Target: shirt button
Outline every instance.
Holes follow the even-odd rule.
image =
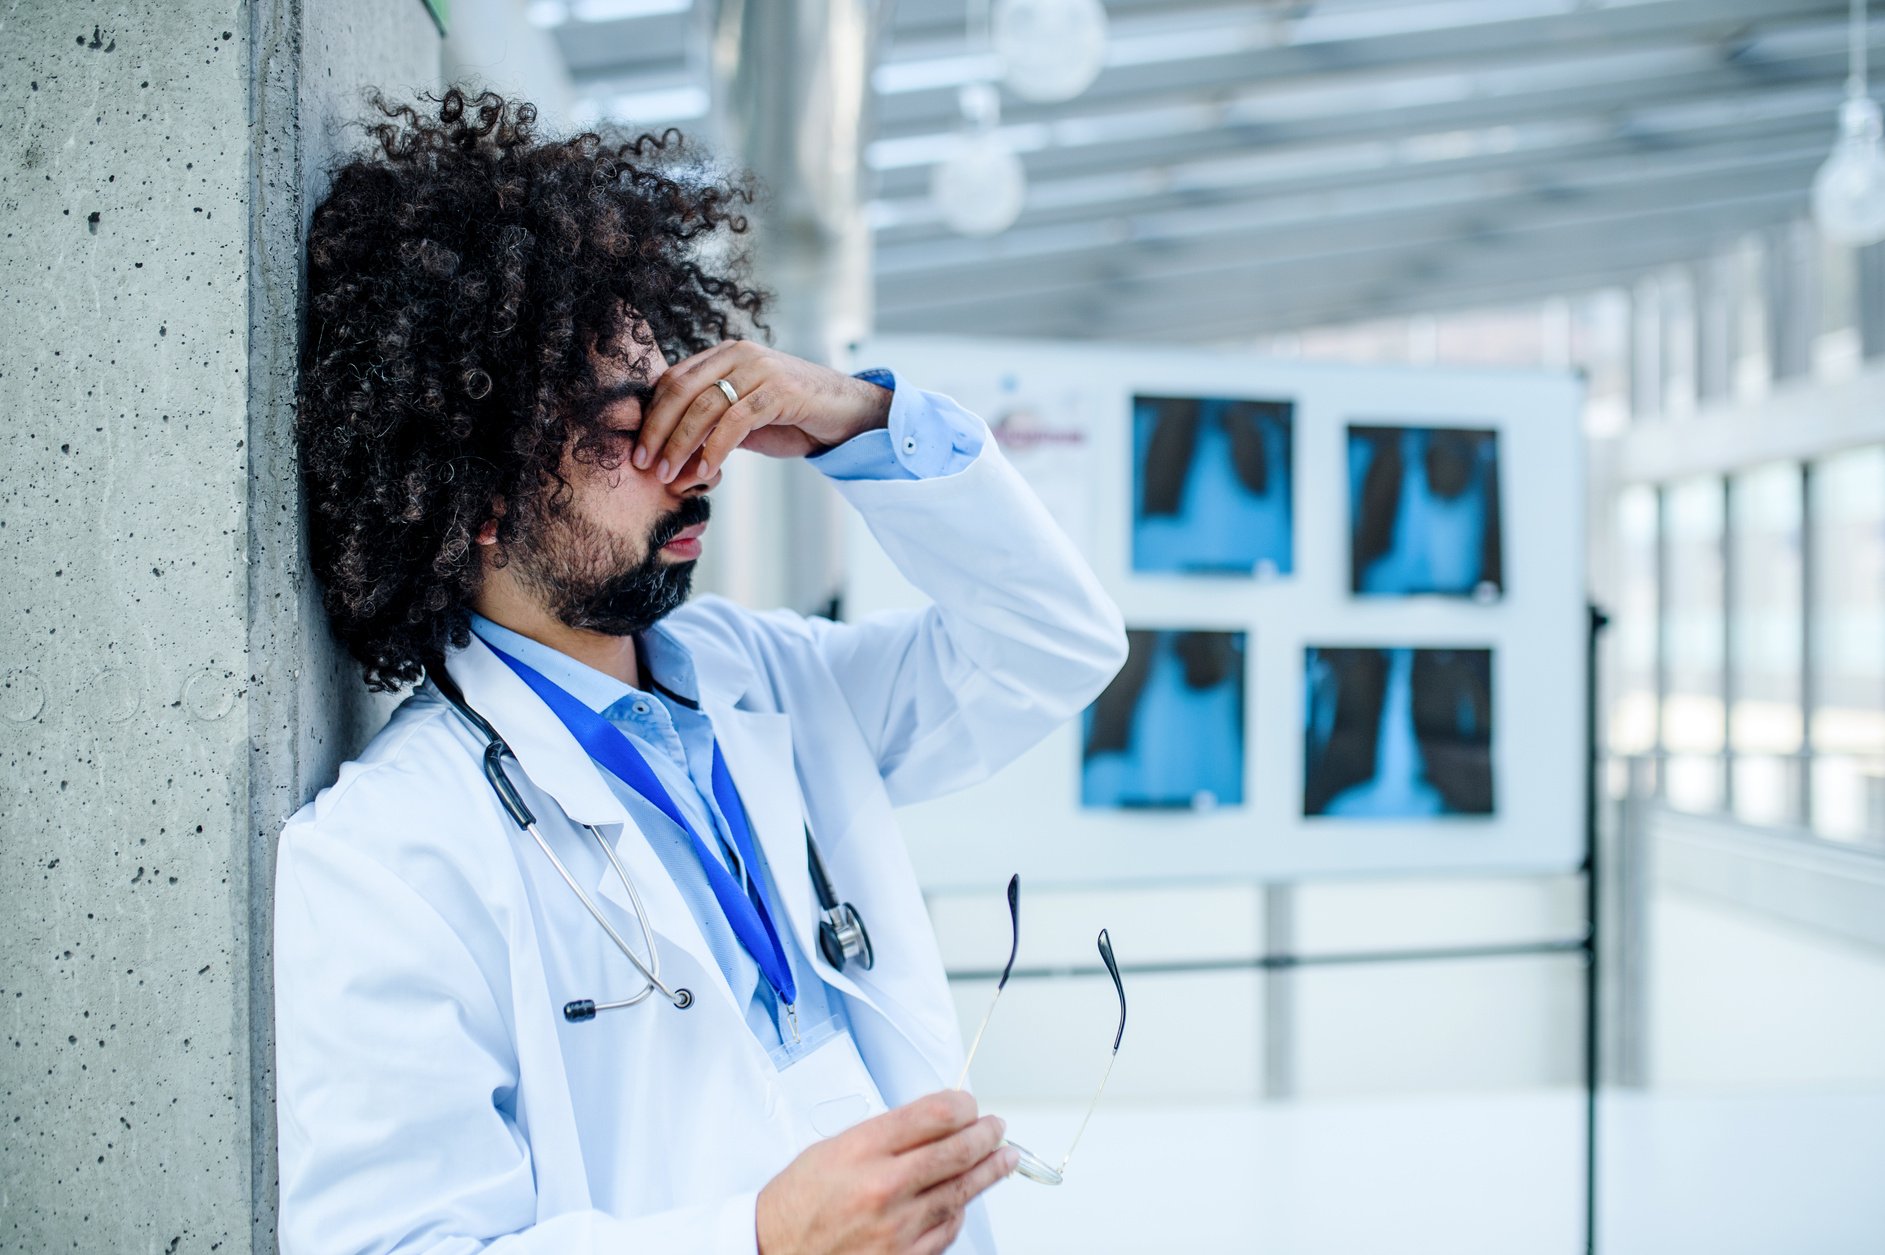
[[[632,709],[635,713],[644,715],[649,713],[650,707],[646,701],[638,700],[632,704]]]
[[[903,443],[903,448],[906,453],[915,453],[917,446],[917,441],[912,437],[906,437]]]

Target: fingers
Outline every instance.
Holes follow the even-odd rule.
[[[748,342],[726,341],[674,364],[657,379],[652,396],[644,411],[633,460],[639,470],[656,465],[672,432],[683,416],[702,394],[702,389],[712,389],[713,398],[723,406],[727,403],[712,382],[734,366]],[[683,459],[668,456],[670,468],[677,468]]]
[[[766,382],[759,382],[750,393],[740,392],[740,401],[725,410],[711,427],[700,450],[700,458],[704,468],[721,468],[734,450],[740,447],[753,432],[777,420],[780,410],[774,386]],[[670,449],[675,448],[675,441],[670,441]],[[738,381],[734,379],[734,387],[738,390]]]
[[[772,415],[767,386],[760,371],[750,368],[733,370],[724,376],[739,400],[731,403],[716,382],[709,380],[684,411],[658,456],[657,477],[669,482],[698,450],[702,452],[701,475],[709,474],[714,467],[720,466],[751,428],[769,421]],[[711,435],[720,436],[722,449],[718,459],[710,459],[703,447]]]
[[[1002,1146],[976,1163],[966,1172],[938,1184],[917,1198],[924,1218],[931,1226],[911,1245],[912,1252],[942,1251],[952,1242],[962,1226],[966,1206],[982,1193],[1012,1173],[1019,1157],[1015,1148]]]
[[[974,1096],[962,1091],[949,1090],[928,1095],[859,1124],[852,1132],[869,1143],[871,1149],[885,1153],[896,1154],[929,1144],[965,1129],[976,1122],[978,1109]]]
[[[910,1150],[902,1156],[902,1163],[912,1190],[919,1192],[968,1172],[999,1149],[1006,1125],[998,1117],[988,1116],[956,1133]]]
[[[965,1172],[931,1187],[920,1199],[940,1208],[960,1209],[982,1193],[1012,1173],[1019,1161],[1019,1151],[1011,1146],[1000,1146]]]
[[[938,1255],[948,1247],[959,1234],[965,1219],[964,1212],[958,1211],[951,1214],[941,1223],[934,1226],[917,1238],[908,1248],[909,1255]]]

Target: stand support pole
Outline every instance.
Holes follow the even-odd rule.
[[[1601,1084],[1600,1031],[1599,931],[1602,884],[1600,876],[1599,839],[1600,758],[1598,737],[1599,699],[1598,670],[1600,637],[1610,618],[1593,603],[1588,608],[1586,692],[1587,736],[1586,791],[1586,849],[1584,868],[1586,896],[1585,973],[1586,1192],[1586,1255],[1596,1255],[1598,1243],[1599,1096]]]

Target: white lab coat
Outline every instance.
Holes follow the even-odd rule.
[[[625,895],[583,822],[614,842],[646,905],[665,979],[696,994],[685,1012],[659,999],[572,1025],[559,1014],[568,999],[625,997],[642,983],[533,842],[508,819],[480,771],[483,744],[428,683],[405,701],[369,748],[283,830],[274,903],[281,1249],[288,1255],[753,1253],[756,1191],[817,1137],[782,1109],[778,1073],[752,1034],[682,897],[604,779],[556,717],[477,639],[447,660],[452,677],[517,755],[509,770],[550,843],[620,931],[639,944]],[[702,597],[664,622],[693,653],[705,708],[783,896],[800,948],[847,1002],[860,1054],[889,1106],[953,1085],[964,1053],[939,953],[892,808],[979,782],[1092,701],[1125,660],[1121,617],[1077,553],[990,440],[966,469],[943,478],[836,482],[907,577],[933,599],[932,607],[839,624]],[[819,957],[801,817],[810,820],[839,894],[859,907],[875,942],[875,968],[836,973]],[[956,1250],[993,1251],[985,1211],[976,1204]]]

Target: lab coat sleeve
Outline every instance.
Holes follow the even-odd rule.
[[[1090,703],[1124,664],[1127,645],[1120,613],[1074,546],[1006,459],[981,420],[939,394],[921,393],[922,403],[947,408],[985,434],[972,460],[956,473],[909,479],[834,479],[834,488],[858,511],[895,566],[933,603],[925,609],[875,614],[848,624],[807,619],[819,649],[874,753],[892,801],[900,805],[941,795],[988,777]]]
[[[856,376],[893,393],[886,427],[864,432],[824,453],[807,458],[808,463],[833,480],[876,479],[911,479],[958,473],[974,458],[990,434],[981,420],[944,396],[899,386],[892,371],[877,369],[860,372]]]
[[[448,920],[427,896],[358,847],[291,821],[280,848],[275,892],[275,972],[281,1247],[283,1255],[671,1255],[755,1255],[755,1193],[629,1220],[587,1208],[540,1219],[531,1156],[514,1114],[518,1074],[504,1006],[486,973],[503,971],[502,946],[490,921]]]

